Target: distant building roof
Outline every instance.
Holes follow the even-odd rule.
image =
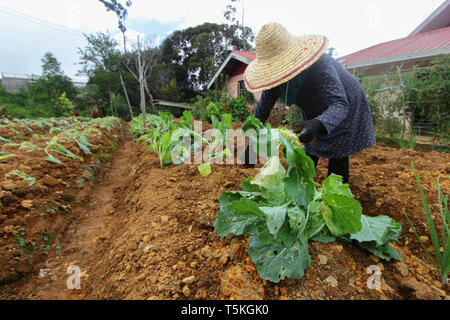
[[[337,59],[345,68],[356,70],[365,74],[374,74],[385,70],[390,67],[401,64],[407,68],[416,65],[421,65],[426,64],[440,54],[446,54],[450,53],[450,0],[446,0],[435,10],[407,37],[378,44],[342,57]]]
[[[161,106],[175,107],[185,109],[192,109],[192,104],[175,102],[158,99],[154,99],[153,102],[156,104],[163,105]]]
[[[256,52],[244,51],[234,50],[231,52],[233,52],[240,55],[248,58],[249,59],[254,60],[256,57]]]
[[[368,61],[383,58],[395,56],[401,56],[406,54],[424,52],[433,53],[438,53],[439,49],[446,53],[450,51],[450,27],[444,28],[427,32],[421,33],[411,36],[378,44],[345,56],[338,58],[337,60],[345,64],[349,65],[364,61]]]
[[[417,27],[408,36],[412,36],[420,33],[443,28],[450,26],[450,0],[446,0],[435,10]]]
[[[251,63],[256,57],[256,53],[254,52],[246,51],[232,50],[228,56],[225,60],[221,65],[208,84],[207,88],[209,89],[214,83],[217,78],[222,72],[226,72],[231,70],[237,63],[242,65],[242,63],[247,65]]]

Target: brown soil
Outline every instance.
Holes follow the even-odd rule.
[[[47,259],[47,252],[52,248],[58,251],[63,239],[66,228],[77,216],[73,213],[73,208],[85,203],[88,194],[97,181],[100,170],[110,162],[113,154],[120,142],[120,129],[115,129],[109,132],[105,129],[101,129],[102,133],[100,137],[90,137],[92,155],[86,155],[73,143],[59,142],[83,160],[65,158],[61,155],[54,155],[63,162],[59,164],[52,163],[45,160],[47,156],[44,150],[21,150],[17,147],[1,145],[0,151],[7,151],[15,155],[0,161],[0,285],[17,280],[35,270],[36,266]],[[19,127],[15,135],[8,136],[13,142],[28,141],[43,149],[46,145],[47,140],[37,139],[32,139],[29,131]],[[32,187],[23,179],[15,175],[7,174],[14,170],[20,170],[37,180]],[[33,134],[43,134],[49,138],[55,135],[36,127],[32,127]],[[13,131],[2,128],[4,138]]]
[[[450,172],[450,156],[444,153],[407,151],[377,145],[351,157],[350,187],[367,215],[388,215],[402,224],[402,239],[393,245],[402,255],[401,262],[383,261],[354,245],[337,241],[327,244],[310,242],[309,249],[313,262],[303,278],[298,280],[284,280],[277,284],[261,280],[247,252],[249,246],[245,237],[228,237],[221,239],[214,230],[215,215],[219,207],[218,198],[223,190],[240,190],[240,180],[257,174],[257,169],[245,169],[241,166],[213,165],[211,176],[201,177],[194,165],[169,166],[161,170],[157,156],[147,151],[145,143],[135,144],[127,135],[113,159],[109,169],[100,177],[100,182],[89,194],[84,202],[71,207],[75,217],[67,230],[59,252],[54,241],[51,252],[33,268],[33,272],[19,281],[0,287],[5,299],[297,299],[442,299],[449,296],[449,290],[440,284],[438,275],[406,222],[403,212],[408,214],[422,236],[427,234],[426,221],[417,185],[411,170],[411,162],[414,162],[439,228],[442,224],[437,206],[436,187],[430,177],[441,178],[441,186],[446,195],[450,188],[445,172]],[[382,271],[381,290],[369,290],[366,285],[369,275],[365,272],[370,265],[377,265]],[[81,290],[67,290],[67,267],[77,265],[81,271]],[[318,167],[318,183],[326,176],[326,162],[321,160]],[[426,240],[426,245],[431,248],[431,240]]]

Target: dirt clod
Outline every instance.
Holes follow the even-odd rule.
[[[255,300],[262,300],[264,297],[264,289],[260,282],[253,279],[247,271],[240,266],[232,266],[226,270],[221,278],[220,283],[220,290],[222,295],[230,299],[239,300],[244,300],[248,299]]]
[[[182,281],[182,283],[187,284],[192,284],[195,280],[196,279],[195,276],[191,276],[184,278]]]
[[[319,254],[318,257],[320,266],[321,265],[326,265],[328,261],[328,258],[326,256]]]
[[[329,276],[323,281],[327,283],[328,283],[333,287],[337,287],[338,285],[338,281],[333,276]]]

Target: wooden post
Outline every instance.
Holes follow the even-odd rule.
[[[114,116],[114,111],[113,107],[112,94],[111,90],[109,88],[110,103],[111,110],[112,114],[110,115]]]
[[[405,135],[405,131],[407,130],[406,125],[407,127],[406,120],[407,110],[405,93],[403,80],[402,79],[401,71],[402,65],[400,66],[396,66],[397,70],[397,73],[400,81],[401,87],[402,107],[402,129],[401,138],[403,139]],[[411,128],[408,129],[411,130]]]
[[[119,72],[119,74],[121,82],[125,95],[129,109],[130,114],[131,118],[132,119],[133,119],[133,115],[131,106],[127,92],[124,81],[123,82],[123,78],[121,72]]]

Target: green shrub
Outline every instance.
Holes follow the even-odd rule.
[[[232,98],[225,103],[224,108],[224,112],[231,114],[232,118],[232,120],[236,122],[245,121],[249,115],[250,113],[247,102],[244,97],[239,97],[241,98]]]
[[[63,92],[61,96],[58,99],[56,103],[57,108],[59,109],[59,113],[60,113],[64,116],[72,116],[74,113],[74,107],[70,100],[67,97],[65,92]]]
[[[299,125],[302,121],[302,115],[301,110],[298,106],[294,105],[291,106],[286,108],[287,109],[287,113],[285,117],[283,122],[291,126],[295,126]]]
[[[206,121],[211,121],[211,117],[214,116],[220,118],[220,115],[227,113],[232,116],[232,121],[237,122],[243,121],[247,118],[250,113],[247,102],[244,97],[236,98],[231,97],[227,92],[223,93],[219,91],[218,94],[209,94],[205,97],[199,98],[195,101],[193,109],[193,114],[196,119],[200,119]]]

